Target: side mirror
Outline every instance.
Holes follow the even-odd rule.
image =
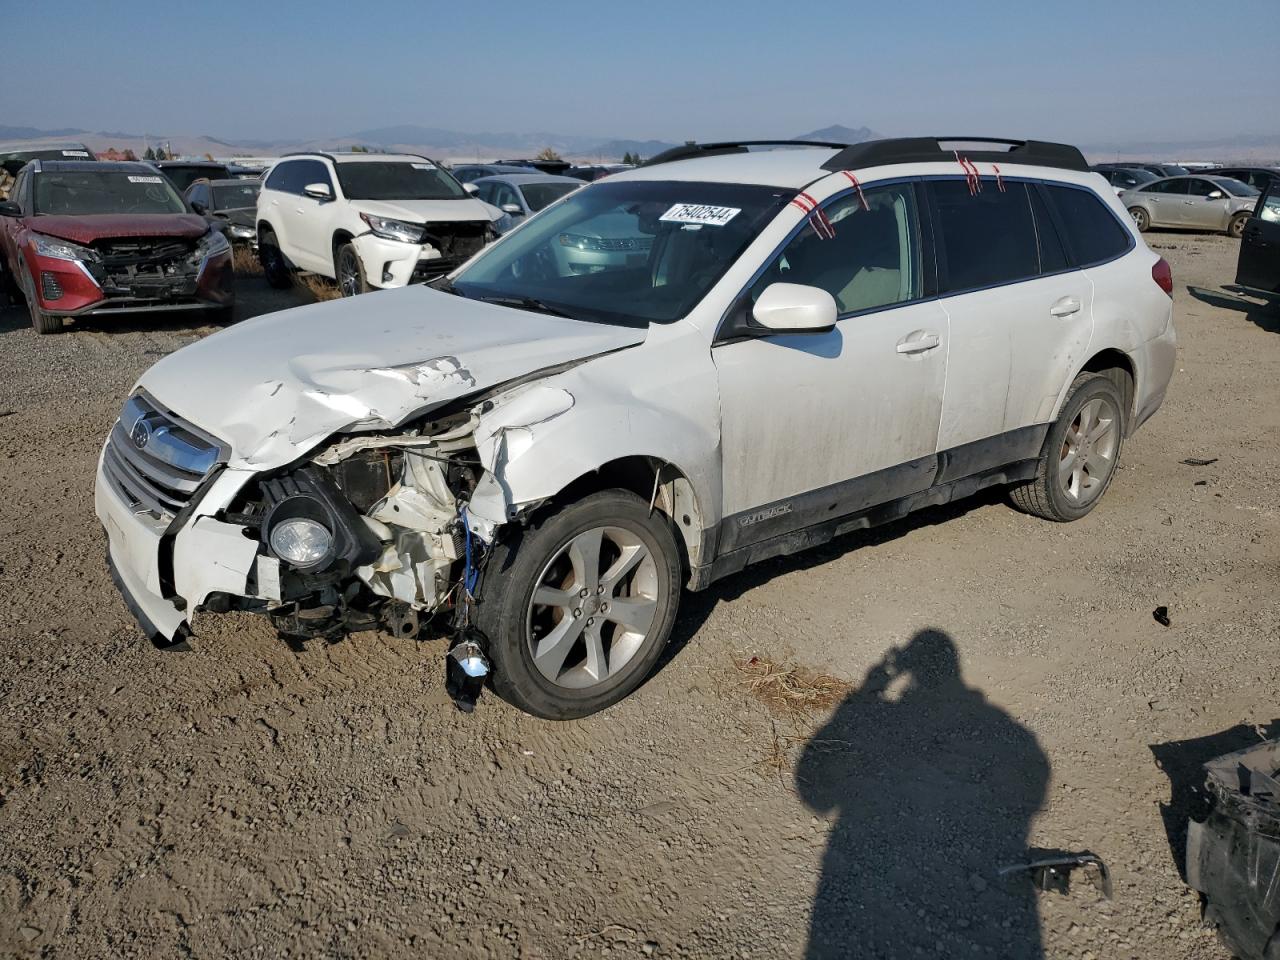
[[[830,293],[814,286],[777,282],[766,288],[754,305],[752,315],[757,324],[775,332],[809,333],[824,332],[834,329],[838,313],[836,302]]]
[[[1221,199],[1224,197],[1224,193],[1219,190],[1214,190],[1207,195],[1207,199],[1214,200]]]
[[[333,199],[332,191],[329,185],[325,183],[313,183],[305,186],[303,192],[305,196],[324,202]]]
[[[208,211],[206,205],[199,201],[192,200],[188,202],[194,212],[201,215],[205,215]]]
[[[508,203],[501,206],[502,211],[513,216],[524,216],[524,211],[518,204],[512,203]]]
[[[468,194],[475,195],[479,193],[479,188],[473,183],[468,182],[463,184],[463,188]]]
[[[11,200],[0,200],[0,217],[22,217],[23,213],[21,207],[15,202]]]

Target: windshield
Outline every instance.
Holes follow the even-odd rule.
[[[1225,177],[1213,178],[1213,182],[1223,188],[1232,195],[1237,197],[1254,198],[1260,195],[1260,190],[1236,179]]]
[[[218,210],[251,207],[256,206],[261,183],[254,181],[243,181],[234,185],[218,186],[212,187],[213,195],[213,209]]]
[[[342,162],[335,165],[343,193],[348,200],[432,200],[465,198],[469,195],[453,177],[428,160],[415,161],[376,161]]]
[[[107,172],[74,171],[44,172],[35,178],[33,212],[38,215],[157,214],[185,213],[187,208],[170,183],[156,172],[129,173],[116,170]]]
[[[579,183],[551,183],[531,183],[520,185],[519,189],[523,195],[526,203],[531,211],[538,212],[583,185]]]
[[[85,148],[66,147],[68,148],[24,150],[0,153],[0,168],[15,176],[27,163],[33,160],[73,160],[82,161],[95,159],[94,155]]]
[[[1153,173],[1144,169],[1124,169],[1118,172],[1122,184],[1126,183],[1132,185],[1147,183],[1151,182],[1159,178]]]
[[[692,182],[608,181],[580,191],[528,222],[479,256],[453,280],[452,289],[465,296],[481,299],[540,301],[542,306],[578,319],[632,326],[674,322],[688,314],[796,191],[763,186]]]

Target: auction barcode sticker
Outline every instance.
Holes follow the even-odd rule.
[[[64,157],[76,157],[89,158],[89,152],[82,150],[62,150],[61,152]]]
[[[436,166],[432,163],[415,162],[411,163],[411,168],[422,170],[435,170]]]
[[[704,225],[724,226],[741,212],[740,208],[684,203],[677,203],[668,209],[658,220],[662,221]]]
[[[131,175],[127,178],[130,183],[149,183],[158,184],[163,183],[163,178],[159,176],[135,176]]]

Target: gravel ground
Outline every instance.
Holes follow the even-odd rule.
[[[754,569],[686,600],[669,657],[633,698],[588,721],[558,724],[529,719],[489,696],[470,718],[456,712],[443,693],[440,641],[417,643],[367,634],[295,654],[251,616],[203,617],[190,653],[158,653],[140,639],[103,565],[104,539],[91,509],[97,450],[133,380],[157,357],[210,332],[183,322],[76,328],[58,337],[35,337],[21,308],[0,311],[0,955],[24,957],[341,957],[790,956],[1225,957],[1179,876],[1176,828],[1204,746],[1179,743],[1237,728],[1214,743],[1223,748],[1277,715],[1280,553],[1280,316],[1221,288],[1234,275],[1235,245],[1224,238],[1157,233],[1148,239],[1174,266],[1181,362],[1164,409],[1125,446],[1122,471],[1097,511],[1079,523],[1055,526],[1014,512],[993,494]],[[736,657],[785,660],[850,681],[851,693],[813,721],[774,716],[744,686]],[[1030,848],[1096,851],[1112,866],[1116,896],[1106,902],[1079,873],[1069,895],[1034,892],[1025,880],[996,875]],[[243,277],[241,314],[280,308],[294,300]],[[1171,626],[1152,620],[1156,605],[1168,605]]]

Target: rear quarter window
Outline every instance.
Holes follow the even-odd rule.
[[[1090,191],[1063,186],[1046,185],[1046,190],[1058,215],[1073,262],[1075,266],[1088,266],[1118,257],[1128,250],[1131,244],[1131,236],[1098,197]]]

